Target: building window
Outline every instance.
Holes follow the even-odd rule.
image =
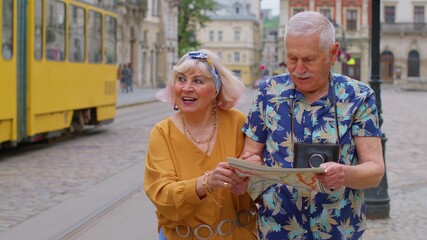
[[[161,15],[159,13],[160,8],[159,7],[160,1],[158,0],[152,0],[152,14],[153,16],[157,16]]]
[[[420,59],[418,51],[413,50],[409,52],[408,59],[408,77],[419,77],[420,67]]]
[[[240,42],[240,31],[235,31],[235,42]]]
[[[293,11],[293,15],[297,14],[297,13],[305,11],[305,9],[303,8],[294,8]]]
[[[424,6],[415,6],[414,9],[414,22],[417,23],[424,23]]]
[[[209,41],[214,41],[214,31],[210,31],[209,34]]]
[[[395,6],[385,6],[385,22],[388,23],[395,23]]]
[[[232,70],[232,71],[234,74],[235,75],[239,78],[241,78],[242,75],[241,70]]]
[[[332,21],[332,18],[331,9],[327,8],[321,8],[320,7],[319,12],[331,21]]]
[[[240,53],[238,52],[234,52],[234,62],[239,63],[240,61]]]
[[[419,30],[423,29],[424,25],[424,6],[415,6],[414,9],[414,24],[415,30]]]
[[[346,30],[349,31],[356,31],[357,29],[357,10],[347,10],[346,13]]]
[[[222,34],[223,36],[223,32],[222,31],[218,31],[218,41],[222,41],[223,39]]]

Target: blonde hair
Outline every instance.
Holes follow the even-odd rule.
[[[219,74],[222,85],[217,96],[217,107],[224,109],[229,109],[235,106],[243,96],[245,87],[242,81],[232,72],[223,66],[220,58],[216,54],[209,50],[205,49],[197,50],[206,54],[207,54],[209,59]],[[159,91],[156,95],[158,99],[165,102],[167,101],[174,106],[176,97],[174,94],[173,87],[178,74],[181,73],[191,73],[194,69],[198,68],[206,78],[208,78],[214,81],[213,77],[211,73],[211,69],[207,63],[200,60],[189,57],[188,53],[181,57],[181,58],[173,68],[168,80],[165,88]]]

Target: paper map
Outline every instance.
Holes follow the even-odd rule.
[[[276,184],[283,184],[304,189],[320,191],[317,189],[322,189],[316,176],[316,173],[323,173],[325,169],[319,168],[279,168],[260,165],[248,162],[237,158],[227,157],[229,164],[238,171],[238,174],[242,176],[249,176],[250,178],[248,192],[253,200],[254,200],[270,186]]]

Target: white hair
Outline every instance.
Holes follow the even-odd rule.
[[[311,36],[315,35],[319,37],[319,43],[320,47],[326,51],[330,49],[331,45],[335,43],[335,29],[332,23],[323,15],[317,12],[309,11],[305,11],[296,14],[290,18],[286,25],[285,36],[285,42],[287,36]]]

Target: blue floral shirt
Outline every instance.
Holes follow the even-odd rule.
[[[339,163],[349,165],[358,165],[357,151],[355,147],[354,136],[377,137],[381,136],[378,121],[378,117],[375,96],[373,90],[362,82],[354,80],[342,75],[333,75],[328,95],[310,104],[301,92],[297,91],[288,73],[270,78],[259,86],[256,99],[248,115],[248,119],[242,130],[249,138],[265,145],[262,156],[265,165],[287,168],[293,168],[293,150],[291,138],[291,119],[294,125],[294,142],[319,143],[338,143],[332,88],[335,92],[335,96],[339,136],[340,150]],[[363,191],[344,187],[329,194],[325,193],[300,189],[280,184],[276,184],[269,187],[262,195],[259,211],[259,239],[359,239],[366,228],[365,203]],[[293,118],[290,113],[293,101],[294,107]]]

